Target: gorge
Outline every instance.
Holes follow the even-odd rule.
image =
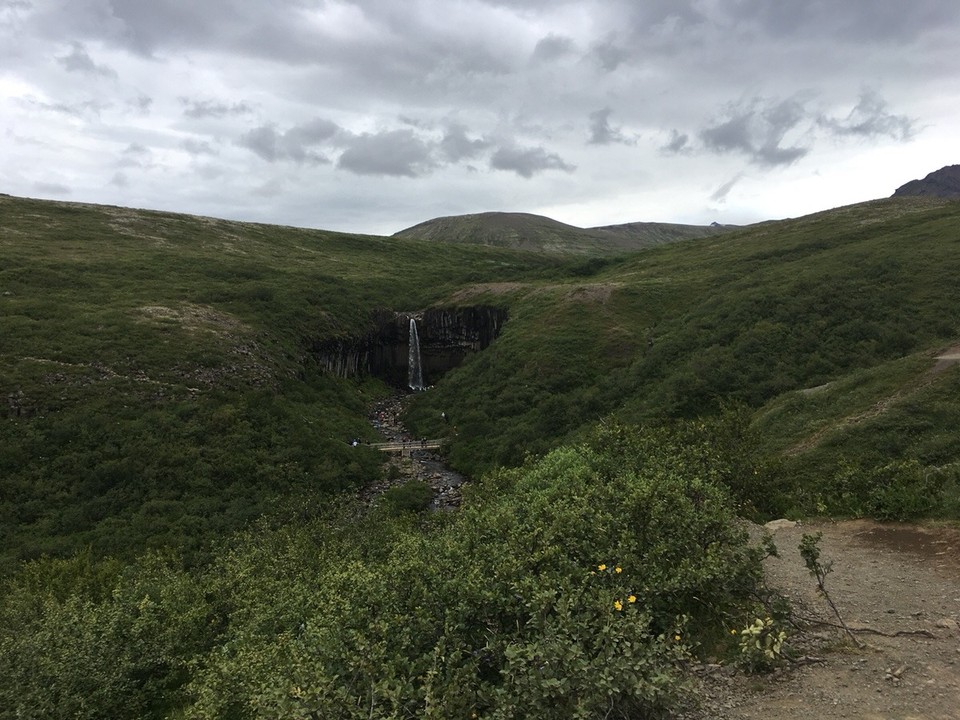
[[[317,362],[327,372],[342,378],[370,376],[379,378],[395,386],[417,390],[433,384],[449,370],[458,366],[468,354],[487,348],[500,333],[508,318],[507,310],[492,306],[481,305],[462,307],[438,307],[412,312],[395,312],[383,309],[373,314],[367,331],[361,334],[317,340],[310,349]],[[419,340],[419,353],[414,352],[413,338]]]

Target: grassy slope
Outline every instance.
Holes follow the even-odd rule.
[[[366,401],[381,388],[326,378],[311,365],[306,348],[313,338],[355,334],[375,307],[406,309],[445,303],[495,302],[512,313],[500,339],[417,400],[410,419],[417,433],[451,433],[451,460],[473,474],[545,451],[612,413],[633,421],[710,414],[732,399],[758,411],[755,423],[770,454],[803,447],[783,462],[788,478],[809,480],[842,456],[868,464],[899,455],[940,467],[957,461],[960,449],[948,428],[955,426],[956,368],[928,378],[934,350],[956,342],[960,315],[953,283],[960,270],[960,204],[916,199],[880,201],[653,249],[625,258],[559,260],[497,248],[357,236],[98,207],[1,198],[0,208],[0,387],[8,407],[0,427],[0,509],[7,559],[90,544],[99,552],[119,552],[172,542],[198,546],[208,533],[235,527],[272,506],[277,498],[348,486],[377,474],[377,457],[347,448],[342,439],[371,432],[363,418]],[[853,423],[847,419],[893,394],[897,400],[884,412]],[[799,395],[797,391],[830,382],[821,395]]]
[[[405,240],[354,236],[105,207],[0,198],[0,384],[5,406],[0,417],[0,515],[6,559],[91,544],[99,551],[122,553],[148,545],[198,544],[208,532],[232,528],[263,512],[275,497],[331,489],[363,481],[378,471],[378,455],[349,449],[342,440],[371,433],[364,419],[369,393],[379,391],[323,376],[311,365],[307,349],[311,339],[362,332],[374,307],[402,309],[426,306],[468,281],[518,279],[555,263],[535,256],[471,247],[441,247]]]
[[[434,394],[422,397],[411,415],[421,432],[440,432],[435,418],[443,408],[457,421],[458,436],[451,447],[454,460],[475,471],[496,463],[511,464],[611,412],[635,420],[714,413],[723,402],[738,401],[757,409],[796,395],[797,390],[851,377],[875,367],[879,373],[887,364],[953,343],[960,332],[960,303],[954,281],[960,271],[960,203],[941,201],[884,200],[650,250],[604,268],[591,278],[572,278],[549,287],[512,289],[513,318],[497,345],[450,376]],[[832,421],[828,404],[799,427],[789,412],[766,411],[757,421],[768,450],[779,452]],[[941,464],[958,460],[960,448],[941,427],[934,432],[914,430],[917,441],[908,447],[902,442],[890,449]],[[935,425],[952,414],[949,401],[937,405],[917,404],[885,434],[890,438],[906,425]],[[954,381],[956,370],[947,370],[928,391],[934,395]],[[911,367],[921,373],[933,363],[929,356],[917,355]],[[877,386],[863,402],[874,403],[890,390]],[[824,455],[821,463],[836,462],[838,450]],[[919,453],[924,444],[936,447],[936,453]]]

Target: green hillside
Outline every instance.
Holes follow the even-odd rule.
[[[482,280],[516,281],[556,265],[538,256],[466,247],[437,248],[416,242],[228,222],[204,218],[0,197],[0,387],[4,401],[0,438],[0,523],[4,561],[91,545],[97,553],[125,553],[149,546],[186,545],[198,549],[208,534],[238,527],[294,493],[330,492],[377,477],[380,459],[373,451],[357,452],[345,444],[349,437],[374,437],[364,415],[373,395],[385,392],[383,386],[347,383],[321,373],[309,351],[313,340],[363,333],[377,308],[407,309],[428,306],[466,283]]]
[[[891,198],[629,253],[574,255],[405,237],[383,238],[0,196],[0,698],[0,718],[138,718],[657,717],[689,701],[683,670],[691,658],[717,658],[753,671],[781,661],[738,641],[758,617],[771,617],[757,640],[772,648],[790,628],[786,607],[764,594],[760,561],[769,548],[752,547],[738,517],[830,515],[960,520],[960,297],[960,202],[927,198]],[[384,312],[489,306],[507,313],[499,337],[411,400],[407,423],[420,436],[443,437],[449,461],[474,479],[459,512],[418,514],[396,507],[364,508],[352,491],[384,475],[378,452],[346,442],[376,436],[366,419],[371,403],[395,391],[373,376],[339,377],[325,370],[317,348],[369,339]]]
[[[807,424],[797,428],[794,418],[774,409],[803,390],[869,372],[913,357],[916,374],[933,367],[937,353],[957,342],[960,305],[952,284],[959,271],[960,207],[955,201],[894,200],[872,202],[709,238],[655,248],[599,269],[594,275],[555,283],[517,286],[499,300],[511,303],[512,319],[496,346],[449,377],[435,392],[418,398],[412,414],[419,433],[441,432],[435,419],[442,408],[459,422],[450,458],[472,472],[521,461],[527,451],[541,452],[610,414],[636,422],[714,415],[734,403],[757,413],[755,424],[765,447],[779,454],[832,421],[834,389],[810,398]],[[843,454],[875,465],[911,457],[925,466],[941,466],[957,460],[960,448],[939,425],[945,409],[913,404],[908,412],[923,416],[898,420],[911,426],[888,457],[861,458],[857,443],[843,449],[840,438],[851,429],[838,426],[813,473],[820,473]],[[785,495],[767,499],[767,512],[815,511],[816,499],[793,485],[793,471],[770,479]],[[948,395],[956,373],[949,368],[929,379],[934,392]],[[879,387],[862,402],[877,403],[892,391]],[[789,469],[805,463],[806,452],[783,459]],[[485,289],[478,286],[471,291],[483,298]],[[899,434],[896,421],[887,434]]]
[[[841,455],[871,468],[906,458],[937,468],[955,462],[957,448],[939,423],[950,420],[950,402],[918,403],[913,395],[951,396],[952,371],[926,376],[938,351],[958,340],[958,303],[951,283],[957,275],[958,205],[950,201],[915,199],[884,200],[651,249],[620,259],[573,259],[463,244],[358,236],[104,207],[1,198],[0,383],[7,404],[2,446],[4,545],[7,560],[91,544],[99,553],[183,543],[199,548],[206,533],[240,526],[292,492],[350,488],[376,475],[379,457],[344,447],[344,438],[373,436],[363,414],[373,396],[387,391],[381,384],[343,381],[321,373],[309,349],[320,339],[362,335],[376,310],[487,303],[508,309],[511,318],[498,341],[414,402],[410,420],[416,433],[450,434],[449,459],[472,476],[542,453],[613,415],[634,423],[711,416],[737,402],[751,412],[763,446],[788,468],[771,481],[784,491],[767,512],[810,511],[824,501],[790,486],[798,478],[818,477]],[[883,377],[905,363],[889,387],[874,383],[856,406],[841,389],[867,371]],[[852,424],[844,419],[891,395],[897,400],[882,412]],[[870,442],[845,438],[877,426]],[[814,396],[800,391],[830,383]],[[455,421],[441,427],[441,410]]]

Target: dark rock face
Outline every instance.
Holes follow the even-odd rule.
[[[433,384],[449,370],[459,365],[469,353],[485,349],[499,334],[508,316],[505,309],[488,306],[435,308],[409,313],[378,312],[372,319],[374,329],[361,335],[317,341],[311,349],[319,364],[329,372],[344,378],[372,375],[399,387],[406,387],[408,379],[409,337],[410,318],[416,319],[420,345],[424,384]]]
[[[894,192],[893,197],[916,196],[951,198],[960,198],[960,165],[951,165],[931,173],[921,180],[913,180],[903,185]]]

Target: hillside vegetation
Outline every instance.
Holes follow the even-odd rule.
[[[899,197],[614,256],[538,253],[466,243],[361,236],[0,196],[0,533],[0,718],[149,718],[646,717],[677,707],[684,697],[682,666],[691,655],[763,663],[742,651],[736,633],[770,614],[763,641],[774,643],[785,619],[762,591],[759,548],[751,548],[737,518],[819,514],[959,519],[960,301],[960,202]],[[475,479],[460,512],[422,515],[386,506],[371,511],[356,504],[351,491],[383,474],[378,454],[346,440],[375,437],[365,415],[391,389],[373,378],[340,379],[325,373],[311,353],[317,342],[367,334],[376,311],[477,304],[494,305],[509,312],[500,337],[411,401],[407,425],[420,436],[444,437],[449,461]]]
[[[348,438],[374,436],[364,417],[372,395],[385,393],[383,386],[348,383],[321,374],[309,352],[312,340],[365,333],[376,308],[410,309],[429,305],[466,283],[482,280],[517,280],[556,264],[538,256],[454,246],[440,249],[415,242],[256,225],[117,208],[0,198],[0,386],[4,402],[0,427],[0,531],[5,562],[90,545],[96,553],[125,554],[148,547],[189,546],[199,551],[203,538],[243,525],[291,494],[326,492],[352,487],[378,474],[380,458],[375,452],[348,447]]]
[[[443,243],[473,244],[533,251],[557,255],[607,256],[621,254],[675,241],[721,234],[731,229],[727,226],[702,226],[647,222],[632,223],[584,229],[559,222],[547,217],[526,213],[489,212],[476,214],[435,218],[395,233],[394,237],[414,238]]]
[[[562,282],[472,290],[478,298],[493,292],[511,305],[512,319],[491,351],[473,358],[432,393],[417,398],[412,417],[418,432],[433,434],[443,430],[436,418],[444,409],[458,425],[450,457],[471,473],[520,462],[527,452],[541,452],[610,414],[636,423],[714,415],[726,408],[739,417],[743,432],[754,432],[775,467],[762,502],[765,513],[841,511],[809,483],[829,483],[841,458],[866,473],[893,461],[911,460],[923,468],[942,468],[958,460],[959,447],[944,422],[951,414],[955,369],[930,374],[938,354],[957,342],[960,302],[952,286],[960,267],[960,204],[944,200],[894,199],[862,204],[704,239],[663,246],[597,268],[588,276]],[[884,410],[851,423],[842,420],[879,403]],[[820,394],[802,392],[830,383]]]

